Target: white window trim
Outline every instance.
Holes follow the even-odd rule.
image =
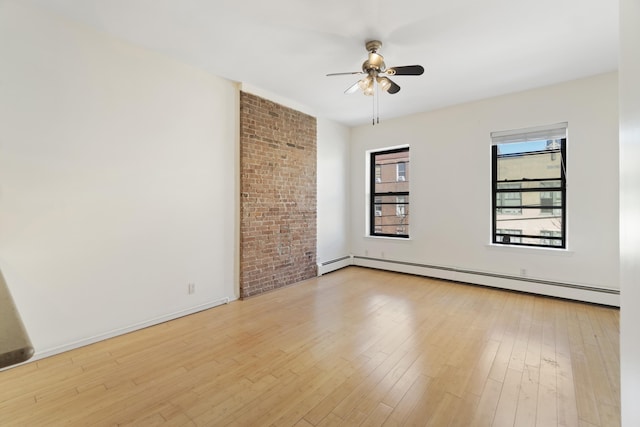
[[[568,122],[561,122],[554,124],[492,132],[490,133],[489,144],[490,147],[497,144],[516,142],[523,142],[523,135],[526,135],[527,141],[534,141],[539,140],[541,135],[548,135],[550,132],[557,131],[558,138],[564,138],[569,142],[569,137]],[[563,248],[514,245],[493,243],[493,236],[491,231],[493,226],[492,221],[489,225],[489,236],[488,243],[484,246],[489,249],[512,251],[515,250],[519,252],[535,254],[546,253],[555,254],[572,255],[573,253],[570,247],[570,217],[566,214],[565,221],[565,247]],[[492,179],[492,171],[489,167],[489,178]]]
[[[523,142],[540,140],[542,138],[553,138],[557,133],[557,138],[567,138],[567,134],[568,122],[555,123],[557,124],[539,126],[519,129],[491,132],[491,139],[492,145],[515,142]]]

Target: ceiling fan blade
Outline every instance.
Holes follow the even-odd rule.
[[[408,66],[403,66],[393,67],[386,70],[384,74],[391,75],[422,75],[424,72],[424,68],[419,65],[412,65]]]
[[[390,79],[387,78],[387,79],[390,83],[390,85],[387,91],[387,93],[392,94],[398,93],[400,90],[401,89],[399,85],[398,85]]]
[[[343,92],[346,94],[351,94],[357,92],[357,91],[359,88],[359,81],[357,81]]]
[[[335,73],[331,73],[325,75],[327,76],[331,76],[346,75],[350,75],[365,74],[364,72],[360,71],[357,71],[353,72],[349,72]]]

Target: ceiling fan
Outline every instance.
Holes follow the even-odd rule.
[[[362,71],[339,73],[331,73],[326,76],[367,74],[366,76],[345,90],[345,94],[355,93],[360,88],[366,96],[374,96],[376,85],[385,92],[392,94],[398,93],[401,87],[391,80],[388,76],[416,75],[422,75],[425,69],[420,65],[401,66],[386,68],[383,56],[377,52],[382,47],[382,42],[376,40],[366,41],[365,48],[369,52],[368,59],[362,64]]]

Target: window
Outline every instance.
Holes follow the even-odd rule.
[[[516,131],[492,132],[492,240],[494,244],[504,244],[543,247],[566,248],[566,123]]]
[[[408,179],[409,165],[409,147],[402,148],[379,151],[370,153],[370,183],[371,193],[370,197],[369,232],[371,236],[380,236],[409,238],[409,183]]]
[[[404,217],[406,215],[405,210],[406,202],[406,198],[403,196],[397,196],[396,199],[396,216],[400,217]]]
[[[396,181],[406,181],[406,163],[404,162],[400,162],[396,163]]]
[[[382,198],[380,197],[375,197],[375,216],[380,217],[382,216],[382,207],[381,202],[382,204]]]

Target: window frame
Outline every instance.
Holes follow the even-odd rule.
[[[561,220],[560,230],[561,236],[525,235],[527,234],[513,235],[497,231],[508,227],[499,227],[497,223],[499,209],[497,201],[500,193],[513,193],[515,189],[511,188],[498,189],[498,159],[509,155],[498,155],[498,146],[502,144],[494,141],[491,146],[492,178],[492,227],[491,234],[492,244],[557,249],[567,249],[567,228],[566,224],[567,214],[566,168],[567,160],[566,153],[567,139],[566,135],[561,138],[553,138],[561,141],[559,149],[552,150],[550,154],[560,153],[560,178],[524,178],[520,182],[560,182],[559,186],[547,187],[542,185],[536,188],[522,188],[518,191],[522,194],[520,198],[522,202],[524,193],[531,192],[547,193],[560,192],[560,206],[554,206],[552,198],[552,206],[538,205],[541,212],[550,210],[552,215],[559,211]],[[521,203],[519,207],[508,207],[508,209],[519,208],[522,212],[533,207]],[[540,244],[522,242],[525,238],[539,239]],[[504,237],[509,237],[509,242],[503,241]],[[542,152],[533,152],[524,154],[538,154]],[[553,242],[561,242],[554,245]]]
[[[395,226],[395,232],[391,233],[384,233],[380,231],[383,224],[376,225],[376,218],[381,220],[385,216],[376,216],[378,205],[382,211],[384,205],[396,205],[396,214],[392,217],[398,217],[398,197],[404,197],[402,209],[404,213],[403,220],[409,216],[407,207],[410,203],[410,192],[407,187],[407,191],[376,192],[376,184],[384,184],[380,179],[381,174],[379,165],[376,165],[376,157],[382,155],[406,152],[409,159],[410,150],[410,146],[402,146],[402,147],[378,150],[369,152],[369,182],[370,186],[369,205],[369,236],[374,237],[382,237],[406,239],[410,237],[408,231],[399,233],[400,227],[404,230],[408,230],[408,223],[396,224],[386,224],[390,226]],[[396,182],[409,184],[406,179],[409,160],[396,163]],[[398,180],[399,163],[404,163],[404,181]],[[396,197],[395,201],[379,203],[376,199],[386,197],[392,197]]]

